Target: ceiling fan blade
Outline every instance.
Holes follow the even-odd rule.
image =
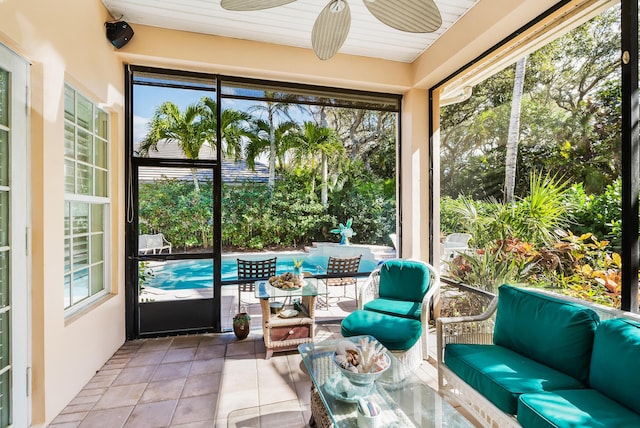
[[[296,0],[221,0],[221,8],[232,11],[253,11],[267,9],[291,3]]]
[[[351,21],[351,16],[349,7],[346,0],[331,0],[329,4],[322,10],[314,24],[312,32],[312,43],[313,49],[317,56],[322,60],[328,59],[335,55],[341,47],[346,39],[350,29]]]
[[[420,33],[432,32],[437,30],[442,24],[442,20],[440,12],[434,0],[363,0],[365,5],[368,9],[378,20],[391,27],[405,32]]]

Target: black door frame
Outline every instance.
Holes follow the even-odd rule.
[[[138,72],[169,76],[184,77],[215,82],[216,86],[215,100],[220,107],[220,84],[215,75],[128,65],[125,65],[125,165],[126,198],[125,247],[126,256],[125,269],[126,280],[125,293],[126,338],[130,339],[151,336],[205,332],[221,332],[221,195],[221,150],[220,145],[216,145],[216,155],[214,160],[202,160],[133,157],[133,101],[134,73]],[[213,185],[213,247],[211,252],[187,254],[181,253],[150,255],[138,255],[138,167],[166,167],[208,169],[212,171]],[[138,282],[137,262],[155,260],[183,260],[213,259],[213,298],[174,300],[163,302],[139,302],[138,288],[134,285]],[[218,107],[217,115],[220,122],[221,113]],[[220,129],[216,138],[220,141]]]

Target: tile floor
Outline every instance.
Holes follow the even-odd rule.
[[[190,335],[127,341],[50,424],[50,428],[82,428],[229,427],[306,427],[310,416],[309,393],[311,382],[297,351],[277,353],[269,360],[265,360],[265,351],[259,320],[252,319],[252,332],[246,340],[238,341],[232,333]],[[340,317],[354,309],[355,302],[342,298],[333,303],[328,310],[317,310],[316,340],[321,341],[340,337]],[[434,365],[424,362],[417,372],[432,387],[437,387],[437,373]]]

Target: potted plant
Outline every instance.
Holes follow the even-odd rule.
[[[302,266],[304,261],[304,259],[300,258],[294,258],[293,261],[294,268],[293,269],[293,273],[298,279],[302,281],[304,277],[302,270]]]
[[[251,316],[246,312],[241,312],[236,314],[233,318],[233,329],[234,333],[239,340],[245,339],[249,335],[250,329],[250,322]]]

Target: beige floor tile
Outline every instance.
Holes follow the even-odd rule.
[[[140,352],[133,356],[127,365],[127,367],[135,367],[151,365],[157,365],[161,363],[165,355],[166,351],[152,351],[148,352]]]
[[[55,424],[59,424],[75,422],[78,424],[88,415],[88,412],[80,412],[76,413],[66,413],[68,414],[61,413],[52,421],[52,425]]]
[[[165,364],[162,364],[158,366],[151,380],[155,381],[172,379],[181,378],[186,378],[190,370],[192,362],[188,361],[186,362],[181,362]]]
[[[260,424],[259,427],[298,428],[306,426],[302,411],[282,411],[284,412],[270,413],[265,415],[261,415],[259,419]]]
[[[85,385],[85,388],[78,393],[77,397],[99,396],[101,396],[106,392],[107,388],[104,387],[100,388],[87,388],[88,385]]]
[[[76,413],[84,412],[85,413],[89,411],[94,407],[95,403],[95,402],[91,403],[88,403],[72,405],[70,404],[65,407],[60,413],[61,415],[63,414]]]
[[[213,333],[209,334],[203,334],[199,346],[201,347],[205,346],[222,345],[226,344],[230,340],[233,335],[231,334],[216,334]]]
[[[77,428],[80,424],[82,422],[78,421],[75,421],[71,422],[66,422],[58,424],[50,424],[49,427],[54,428]]]
[[[193,422],[184,424],[173,424],[169,426],[172,428],[211,428],[216,427],[227,428],[227,420],[225,419],[219,422],[212,419],[206,420],[197,422]]]
[[[195,357],[196,352],[197,348],[193,347],[189,348],[182,348],[174,349],[172,348],[167,351],[162,361],[163,364],[179,362],[192,361]]]
[[[125,365],[130,361],[131,357],[132,356],[113,356],[105,365],[105,367],[122,365],[124,364]]]
[[[169,348],[173,340],[173,337],[164,337],[166,338],[146,339],[142,345],[139,349],[139,352],[145,352],[166,350]]]
[[[259,321],[259,304],[254,304],[249,309],[256,324],[247,340],[238,341],[232,333],[210,334],[139,340],[125,343],[55,420],[51,428],[122,427],[167,427],[202,428],[206,427],[247,428],[252,427],[263,428],[306,427],[311,413],[309,406],[311,379],[296,350],[274,354],[269,360],[265,360],[264,344]],[[340,338],[340,318],[345,315],[344,310],[356,302],[341,298],[327,311],[316,311],[317,318],[324,321],[317,325],[316,342]],[[433,386],[437,386],[437,371],[433,363],[424,362],[417,372],[421,379]],[[233,425],[233,420],[240,421],[237,416],[247,416],[241,425]],[[91,407],[90,411],[85,411],[85,406]]]
[[[95,375],[89,382],[85,387],[85,389],[108,388],[113,382],[116,379],[117,375],[101,376]]]
[[[122,371],[113,382],[112,385],[116,386],[149,382],[154,373],[157,367],[153,365],[151,366],[129,367],[122,370]]]
[[[255,346],[254,341],[250,340],[248,341],[236,342],[232,342],[227,345],[226,354],[227,357],[231,356],[250,355],[255,354]]]
[[[224,367],[225,363],[224,359],[218,358],[219,359],[201,360],[197,360],[192,363],[191,369],[189,375],[191,376],[200,374],[211,373],[217,373],[222,372]]]
[[[271,404],[283,401],[294,400],[298,400],[296,389],[294,384],[290,383],[284,383],[282,384],[266,384],[258,388],[260,406]]]
[[[109,409],[93,411],[80,423],[79,428],[122,428],[134,407],[132,406],[128,406],[126,407],[121,407]]]
[[[187,379],[182,393],[182,397],[189,397],[212,394],[216,394],[219,392],[221,384],[221,373],[212,373],[208,374],[205,374],[189,377]]]
[[[193,423],[208,420],[214,420],[216,416],[216,408],[218,396],[217,394],[212,394],[194,397],[181,398],[178,402],[175,412],[171,421],[171,424],[178,424]]]
[[[195,359],[198,360],[208,360],[218,358],[224,358],[226,348],[226,344],[219,344],[217,345],[199,346],[196,352]]]
[[[139,401],[141,403],[157,402],[171,400],[177,400],[180,398],[185,382],[185,378],[177,378],[174,379],[158,381],[149,383]]]
[[[86,404],[90,403],[92,404],[96,403],[99,399],[101,395],[96,395],[82,396],[78,396],[72,400],[69,404],[70,405]]]
[[[157,428],[168,427],[177,404],[177,400],[172,400],[168,401],[140,404],[138,404],[134,409],[123,427],[127,428]]]
[[[242,409],[259,406],[258,392],[257,389],[249,389],[247,390],[242,390],[228,391],[226,390],[220,395],[217,410],[217,418],[226,418],[231,412]]]
[[[114,386],[108,389],[100,399],[94,406],[94,410],[108,409],[113,408],[130,406],[134,406],[138,401],[142,395],[147,385],[146,382],[142,384],[138,384],[118,386]]]
[[[116,376],[120,374],[124,368],[116,368],[118,369],[110,368],[104,368],[107,366],[103,366],[103,368],[98,371],[97,375],[104,375],[102,376],[114,375]]]
[[[198,335],[186,335],[184,336],[178,336],[174,337],[172,342],[170,346],[171,349],[182,348],[197,348],[202,340],[202,336]]]

